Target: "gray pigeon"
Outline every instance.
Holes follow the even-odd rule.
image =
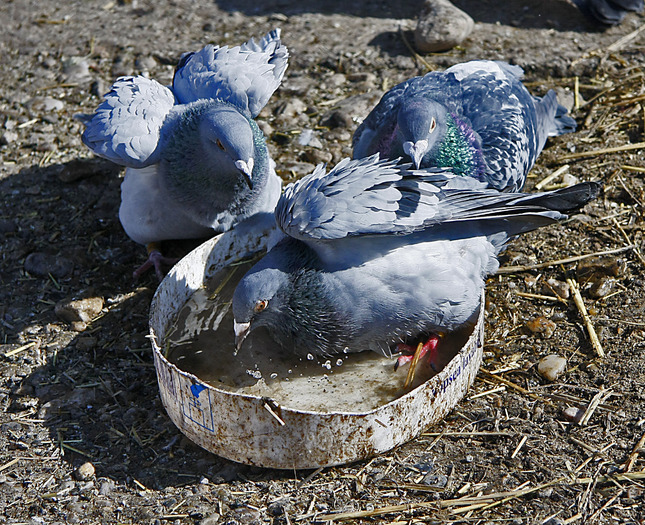
[[[142,76],[118,78],[94,114],[82,119],[87,126],[81,139],[96,154],[127,167],[121,190],[120,220],[128,236],[138,243],[148,245],[150,259],[134,273],[136,277],[153,265],[161,277],[161,265],[169,262],[158,250],[157,243],[162,240],[200,238],[224,231],[254,214],[272,212],[281,192],[281,180],[276,174],[263,135],[254,120],[281,82],[288,60],[288,49],[280,42],[280,30],[276,28],[256,43],[253,39],[243,45],[230,48],[208,45],[199,51],[183,55],[176,69],[172,85],[168,87]]]
[[[463,178],[446,169],[410,170],[410,164],[397,164],[398,160],[379,160],[378,155],[358,160],[343,160],[327,174],[321,165],[313,173],[286,188],[275,209],[276,223],[285,235],[240,281],[233,296],[234,327],[238,349],[249,332],[263,326],[277,343],[299,355],[311,353],[321,357],[367,349],[389,356],[397,343],[407,343],[442,332],[450,332],[474,320],[486,277],[498,268],[497,254],[512,236],[567,218],[564,212],[576,210],[598,194],[600,185],[594,182],[583,183],[564,189],[538,194],[501,193],[472,178],[467,188]]]
[[[384,158],[404,157],[418,168],[435,167],[449,167],[457,175],[473,177],[500,191],[520,191],[523,187],[528,173],[545,144],[547,137],[575,131],[576,123],[557,102],[555,91],[551,90],[541,99],[531,95],[521,82],[522,68],[501,62],[485,61],[472,61],[453,66],[443,72],[436,71],[407,80],[388,91],[356,130],[353,139],[353,158],[361,158],[378,152]]]

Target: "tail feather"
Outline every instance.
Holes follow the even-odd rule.
[[[537,101],[536,106],[538,133],[540,137],[540,144],[544,144],[548,136],[556,136],[575,131],[577,126],[576,122],[568,113],[567,109],[558,103],[555,91],[549,90],[546,95]]]

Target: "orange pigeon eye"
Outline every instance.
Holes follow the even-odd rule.
[[[429,132],[432,133],[435,129],[437,124],[435,118],[433,117],[430,124]]]
[[[268,301],[266,300],[258,300],[254,306],[254,310],[257,314],[258,313],[264,310],[268,305]]]
[[[216,141],[217,146],[222,150],[225,150],[225,148],[221,141],[218,138]]]

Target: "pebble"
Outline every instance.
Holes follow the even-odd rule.
[[[10,130],[6,130],[1,136],[0,134],[0,146],[12,144],[18,140],[18,134],[15,132]]]
[[[538,373],[546,379],[550,381],[555,381],[566,369],[567,362],[565,358],[554,354],[550,354],[541,359],[538,365]]]
[[[473,31],[474,21],[470,16],[456,7],[447,0],[426,0],[423,4],[414,35],[416,48],[423,53],[430,53],[448,50],[462,42]]]
[[[552,337],[554,333],[556,328],[556,324],[551,320],[543,316],[540,316],[533,319],[529,320],[526,324],[530,331],[536,334],[540,334],[543,338],[547,339]]]
[[[218,513],[214,513],[199,521],[199,525],[214,525],[218,523],[220,521],[221,517]]]
[[[261,516],[260,512],[254,508],[246,507],[239,507],[233,510],[235,520],[242,524],[250,524],[259,520],[260,520]]]
[[[298,143],[302,146],[307,146],[315,148],[321,148],[324,146],[318,137],[317,137],[312,129],[304,128],[298,138]]]
[[[354,126],[353,120],[351,116],[347,112],[340,110],[336,109],[329,112],[322,117],[320,124],[323,126],[331,128],[350,128]]]
[[[72,273],[74,266],[73,262],[65,257],[38,252],[35,252],[28,255],[25,260],[24,267],[25,271],[32,275],[46,277],[50,274],[56,278],[62,278],[67,276]]]
[[[78,83],[89,80],[91,78],[90,69],[90,64],[86,58],[78,56],[72,56],[62,61],[62,68],[65,79],[68,82]]]
[[[620,259],[608,257],[593,257],[579,261],[576,271],[577,276],[584,280],[593,277],[607,276],[618,277],[623,270],[624,262]]]
[[[60,111],[64,108],[64,103],[62,100],[51,97],[34,97],[27,102],[27,107],[33,111],[41,112],[45,112]]]
[[[104,304],[103,298],[99,297],[91,297],[75,300],[62,300],[55,305],[55,314],[64,321],[71,322],[79,322],[87,323],[101,312]]]
[[[93,478],[95,474],[95,468],[91,462],[85,462],[74,471],[74,476],[77,480],[82,481],[87,481]]]
[[[78,351],[88,351],[92,349],[96,346],[97,342],[97,338],[90,336],[86,336],[82,337],[77,337],[75,345]]]
[[[605,297],[611,293],[615,288],[617,283],[616,279],[612,277],[604,276],[595,281],[589,289],[589,295],[594,298],[601,298]]]
[[[322,163],[330,163],[333,157],[332,153],[328,151],[320,149],[308,149],[302,153],[302,160],[315,165]]]
[[[428,474],[423,478],[422,483],[430,487],[434,488],[441,489],[446,487],[448,483],[448,476],[441,474]]]
[[[551,295],[554,293],[558,296],[564,299],[568,299],[570,296],[570,287],[568,283],[564,281],[560,281],[553,278],[549,278],[546,282],[542,289],[542,293],[546,295]]]

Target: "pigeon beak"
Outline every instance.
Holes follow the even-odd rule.
[[[234,324],[235,340],[236,349],[239,350],[244,340],[247,336],[250,331],[250,322],[243,323],[239,323],[234,320]]]
[[[428,142],[426,139],[422,139],[415,142],[407,141],[403,143],[403,150],[405,154],[411,157],[417,169],[420,169],[420,165],[423,158],[428,148]]]
[[[243,174],[245,182],[248,184],[249,189],[253,189],[252,178],[252,173],[254,165],[254,160],[251,156],[247,162],[240,160],[235,161],[235,165],[238,170]]]

